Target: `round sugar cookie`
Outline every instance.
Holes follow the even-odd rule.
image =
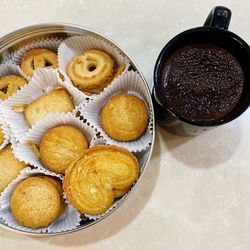
[[[38,176],[41,178],[49,181],[53,184],[55,185],[59,192],[61,196],[61,214],[65,211],[66,205],[65,201],[63,197],[63,192],[62,183],[58,178],[50,176],[44,175],[40,175],[42,176]]]
[[[101,112],[101,120],[102,126],[104,130],[112,139],[123,142],[136,140],[144,133],[147,127],[148,121],[148,113],[147,108],[143,100],[133,94],[123,93],[112,97],[104,106]]]
[[[24,180],[17,185],[12,194],[10,203],[11,207],[12,214],[19,224],[29,227],[33,228],[46,227],[58,217],[61,213],[61,196],[56,185],[49,180],[42,178],[34,176],[35,177],[30,177]]]

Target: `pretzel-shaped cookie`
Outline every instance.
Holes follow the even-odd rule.
[[[21,64],[21,68],[25,74],[31,77],[33,76],[34,72],[37,68],[57,68],[57,55],[53,52],[49,50],[45,49],[33,49],[24,54]]]
[[[9,97],[13,95],[18,89],[27,83],[27,81],[23,78],[18,76],[12,75],[7,75],[9,76],[4,76],[0,78],[0,99],[5,100]]]

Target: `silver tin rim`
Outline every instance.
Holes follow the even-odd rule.
[[[132,66],[138,71],[143,80],[145,86],[147,90],[148,95],[151,96],[150,90],[145,78],[139,68],[131,57],[119,46],[113,41],[109,38],[93,30],[83,26],[73,24],[57,22],[51,22],[49,23],[44,23],[27,26],[23,28],[19,29],[0,37],[0,54],[5,50],[18,43],[26,39],[31,38],[36,36],[60,33],[68,35],[80,35],[84,33],[91,34],[106,40],[111,43],[119,49],[121,53],[128,57],[131,62]],[[148,156],[142,167],[141,173],[137,181],[129,194],[120,199],[120,203],[111,211],[98,220],[89,222],[88,224],[84,224],[79,226],[75,229],[63,232],[53,233],[39,233],[27,232],[9,227],[4,222],[0,220],[0,226],[9,230],[19,233],[27,235],[38,236],[48,236],[63,235],[79,231],[94,225],[95,224],[107,217],[118,209],[131,195],[139,183],[143,175],[152,155],[155,138],[155,122],[154,111],[153,114],[153,132],[152,141],[149,152],[148,151]],[[150,105],[153,112],[153,104],[150,98]]]

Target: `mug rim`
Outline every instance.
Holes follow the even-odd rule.
[[[201,127],[212,127],[222,125],[227,123],[237,118],[247,110],[250,105],[250,102],[239,110],[235,112],[231,115],[227,117],[223,117],[217,120],[199,121],[194,120],[183,117],[175,112],[170,106],[166,104],[162,96],[157,94],[160,92],[159,86],[160,88],[160,74],[162,66],[165,61],[165,56],[164,56],[166,52],[171,46],[175,41],[179,40],[182,36],[197,32],[202,32],[200,31],[206,32],[215,31],[224,33],[228,34],[229,38],[237,40],[248,54],[250,55],[250,46],[240,37],[234,33],[226,29],[222,29],[211,26],[201,26],[186,30],[178,34],[169,41],[163,48],[157,58],[155,65],[153,74],[154,84],[153,93],[160,102],[159,104],[168,112],[177,119],[181,121],[185,122],[189,124]]]

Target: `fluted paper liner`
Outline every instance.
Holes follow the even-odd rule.
[[[4,140],[2,144],[0,144],[0,150],[7,146],[10,140],[11,134],[9,128],[7,124],[3,118],[2,114],[1,113],[1,109],[0,111],[0,127],[2,128],[2,132],[4,137]]]
[[[22,73],[21,68],[19,66],[12,63],[6,63],[4,64],[0,64],[0,77],[10,75],[14,75],[18,76],[25,77]]]
[[[15,138],[19,141],[23,138],[24,134],[28,132],[30,128],[23,113],[24,112],[16,112],[12,110],[12,106],[16,106],[30,103],[39,97],[51,91],[56,87],[61,86],[65,88],[70,94],[75,105],[74,114],[79,110],[80,105],[84,100],[82,96],[76,88],[64,82],[60,79],[56,70],[52,69],[38,69],[35,73],[30,82],[12,96],[2,103],[2,111],[4,118],[8,123],[12,133]]]
[[[90,146],[92,140],[95,136],[95,131],[90,127],[85,124],[81,120],[77,118],[72,114],[68,113],[69,114],[52,114],[46,117],[44,120],[40,121],[35,125],[32,128],[23,138],[21,142],[13,146],[14,150],[13,151],[17,158],[27,164],[32,165],[40,169],[46,169],[46,167],[40,160],[33,152],[31,148],[27,145],[27,141],[31,141],[36,144],[39,145],[44,135],[51,129],[58,126],[65,125],[69,125],[74,127],[78,129],[85,135],[87,140]]]
[[[61,38],[54,37],[50,38],[43,38],[39,40],[36,40],[25,45],[16,50],[11,53],[4,59],[4,63],[7,62],[18,65],[21,65],[21,61],[24,54],[29,51],[33,49],[42,48],[50,50],[57,54],[57,52],[59,45],[62,43],[63,39]],[[28,79],[30,79],[29,75],[28,77],[21,69],[22,74]]]
[[[22,170],[15,180],[11,182],[8,186],[2,193],[0,199],[0,217],[9,227],[27,232],[42,233],[48,232],[49,233],[53,233],[67,231],[74,229],[79,225],[81,220],[79,212],[66,200],[67,206],[63,214],[49,225],[48,227],[44,228],[40,228],[34,229],[29,227],[25,227],[19,224],[15,219],[11,212],[10,206],[10,202],[11,196],[13,191],[17,185],[19,183],[23,180],[29,177],[37,175],[46,175],[56,177],[62,181],[62,176],[47,170],[30,169],[29,167]]]
[[[118,67],[122,64],[125,64],[125,68],[124,72],[126,72],[128,69],[130,65],[129,63],[129,59],[123,55],[121,53],[117,47],[106,41],[105,40],[92,35],[84,35],[82,36],[73,36],[63,41],[59,47],[58,52],[58,63],[60,72],[64,75],[65,79],[72,84],[71,80],[69,78],[66,73],[66,70],[67,66],[74,57],[83,54],[84,50],[95,49],[99,49],[104,51],[108,53],[115,61]],[[82,95],[86,96],[83,92]]]
[[[113,84],[104,89],[104,90],[100,95],[96,96],[87,104],[82,106],[80,110],[82,117],[87,120],[87,124],[95,128],[101,135],[108,145],[116,145],[127,149],[132,152],[139,152],[147,149],[150,145],[152,140],[153,126],[153,121],[152,110],[150,107],[150,97],[142,80],[140,76],[137,72],[129,71],[114,80]],[[118,94],[127,92],[136,95],[144,100],[148,109],[148,113],[149,117],[148,125],[146,130],[142,136],[136,140],[128,142],[120,142],[113,139],[106,134],[102,127],[100,117],[100,113],[106,102],[112,97]]]

